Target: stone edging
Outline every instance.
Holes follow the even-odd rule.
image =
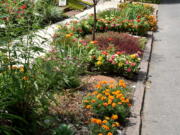
[[[124,134],[129,135],[139,135],[141,127],[141,113],[143,104],[145,89],[145,84],[147,77],[149,69],[149,64],[151,56],[153,41],[154,41],[153,32],[150,32],[149,34],[148,41],[146,45],[146,46],[142,60],[140,66],[140,72],[138,76],[138,81],[136,85],[136,88],[134,92],[133,101],[134,101],[133,105],[131,109],[132,115],[129,119],[129,125],[126,129]]]

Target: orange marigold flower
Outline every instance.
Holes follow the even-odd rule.
[[[114,88],[114,85],[112,84],[108,86],[110,87],[108,88]]]
[[[119,86],[124,87],[122,88],[126,88],[126,82],[125,84],[124,80],[120,80],[119,82]]]
[[[96,123],[96,119],[95,118],[91,118],[91,123]]]
[[[105,103],[102,104],[106,107],[107,105],[108,107],[108,103],[105,102]]]
[[[96,119],[96,123],[99,125],[103,124],[101,123],[103,122],[99,119]]]
[[[110,132],[109,131],[107,135],[112,135],[114,134]]]
[[[95,87],[99,89],[103,88],[102,87],[102,85],[101,84],[97,84]]]
[[[108,121],[107,120],[103,120],[102,123],[106,124]]]
[[[85,103],[86,103],[90,102],[87,100],[82,101]]]
[[[108,104],[112,104],[112,100],[110,98],[108,101]]]
[[[101,100],[105,100],[107,98],[103,96],[102,98],[101,96]]]
[[[116,103],[112,103],[112,106],[113,108],[116,107]]]
[[[91,99],[91,103],[95,103],[97,101],[93,99],[92,101]]]
[[[101,99],[102,95],[103,94],[98,94],[96,97],[99,99]]]
[[[112,118],[114,120],[118,119],[118,115],[112,115],[111,119]]]
[[[87,109],[91,109],[93,107],[91,105],[87,105],[85,108]]]
[[[91,94],[94,95],[99,94],[97,93],[99,92],[95,91]]]
[[[107,130],[111,129],[106,125],[102,125],[103,128]]]
[[[109,99],[113,100],[114,98],[114,96],[108,96]]]
[[[107,81],[100,81],[99,84],[107,84]]]
[[[97,134],[100,135],[104,135],[101,133]]]

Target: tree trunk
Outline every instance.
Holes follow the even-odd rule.
[[[93,35],[92,40],[94,41],[96,38],[96,26],[97,20],[96,9],[97,1],[95,0],[93,0],[94,6],[94,21],[92,35]]]

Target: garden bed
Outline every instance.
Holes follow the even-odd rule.
[[[153,10],[150,6],[138,4],[123,4],[119,7],[125,12],[129,8],[129,14],[120,14],[119,9],[107,11],[103,13],[98,14],[98,22],[97,29],[98,33],[95,41],[91,41],[91,37],[86,35],[91,34],[93,21],[91,16],[81,21],[73,21],[65,25],[61,25],[53,37],[54,39],[52,43],[53,49],[44,56],[35,59],[32,64],[28,63],[31,56],[31,51],[28,47],[23,49],[19,57],[25,59],[25,63],[18,62],[14,60],[16,53],[13,55],[6,55],[6,53],[1,53],[1,62],[0,87],[4,97],[0,98],[3,102],[7,103],[7,106],[0,106],[4,117],[0,121],[6,127],[10,127],[6,132],[28,134],[34,134],[38,133],[44,135],[49,134],[56,135],[87,134],[110,135],[120,133],[128,124],[128,120],[131,115],[130,108],[133,103],[133,95],[136,84],[140,64],[141,66],[146,56],[146,39],[136,35],[147,35],[148,30],[156,30],[157,26],[156,18],[152,16]],[[7,48],[8,53],[15,52],[14,48]],[[40,48],[29,46],[33,47],[34,51],[38,52]],[[134,16],[130,16],[132,11],[135,13]],[[7,114],[18,117],[8,117]],[[16,127],[16,130],[11,129],[11,126]],[[27,127],[34,127],[32,130]],[[10,98],[13,102],[9,103]],[[17,124],[20,122],[24,124]],[[135,36],[130,34],[135,34]],[[5,133],[0,130],[0,132]]]

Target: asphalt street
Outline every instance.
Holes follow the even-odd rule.
[[[150,75],[149,80],[151,83],[150,88],[146,90],[145,100],[143,113],[143,117],[142,130],[141,135],[180,135],[180,0],[160,0],[162,1],[159,7],[159,12],[158,16],[159,22],[159,29],[157,33],[155,33],[155,39],[152,56],[149,75]]]

